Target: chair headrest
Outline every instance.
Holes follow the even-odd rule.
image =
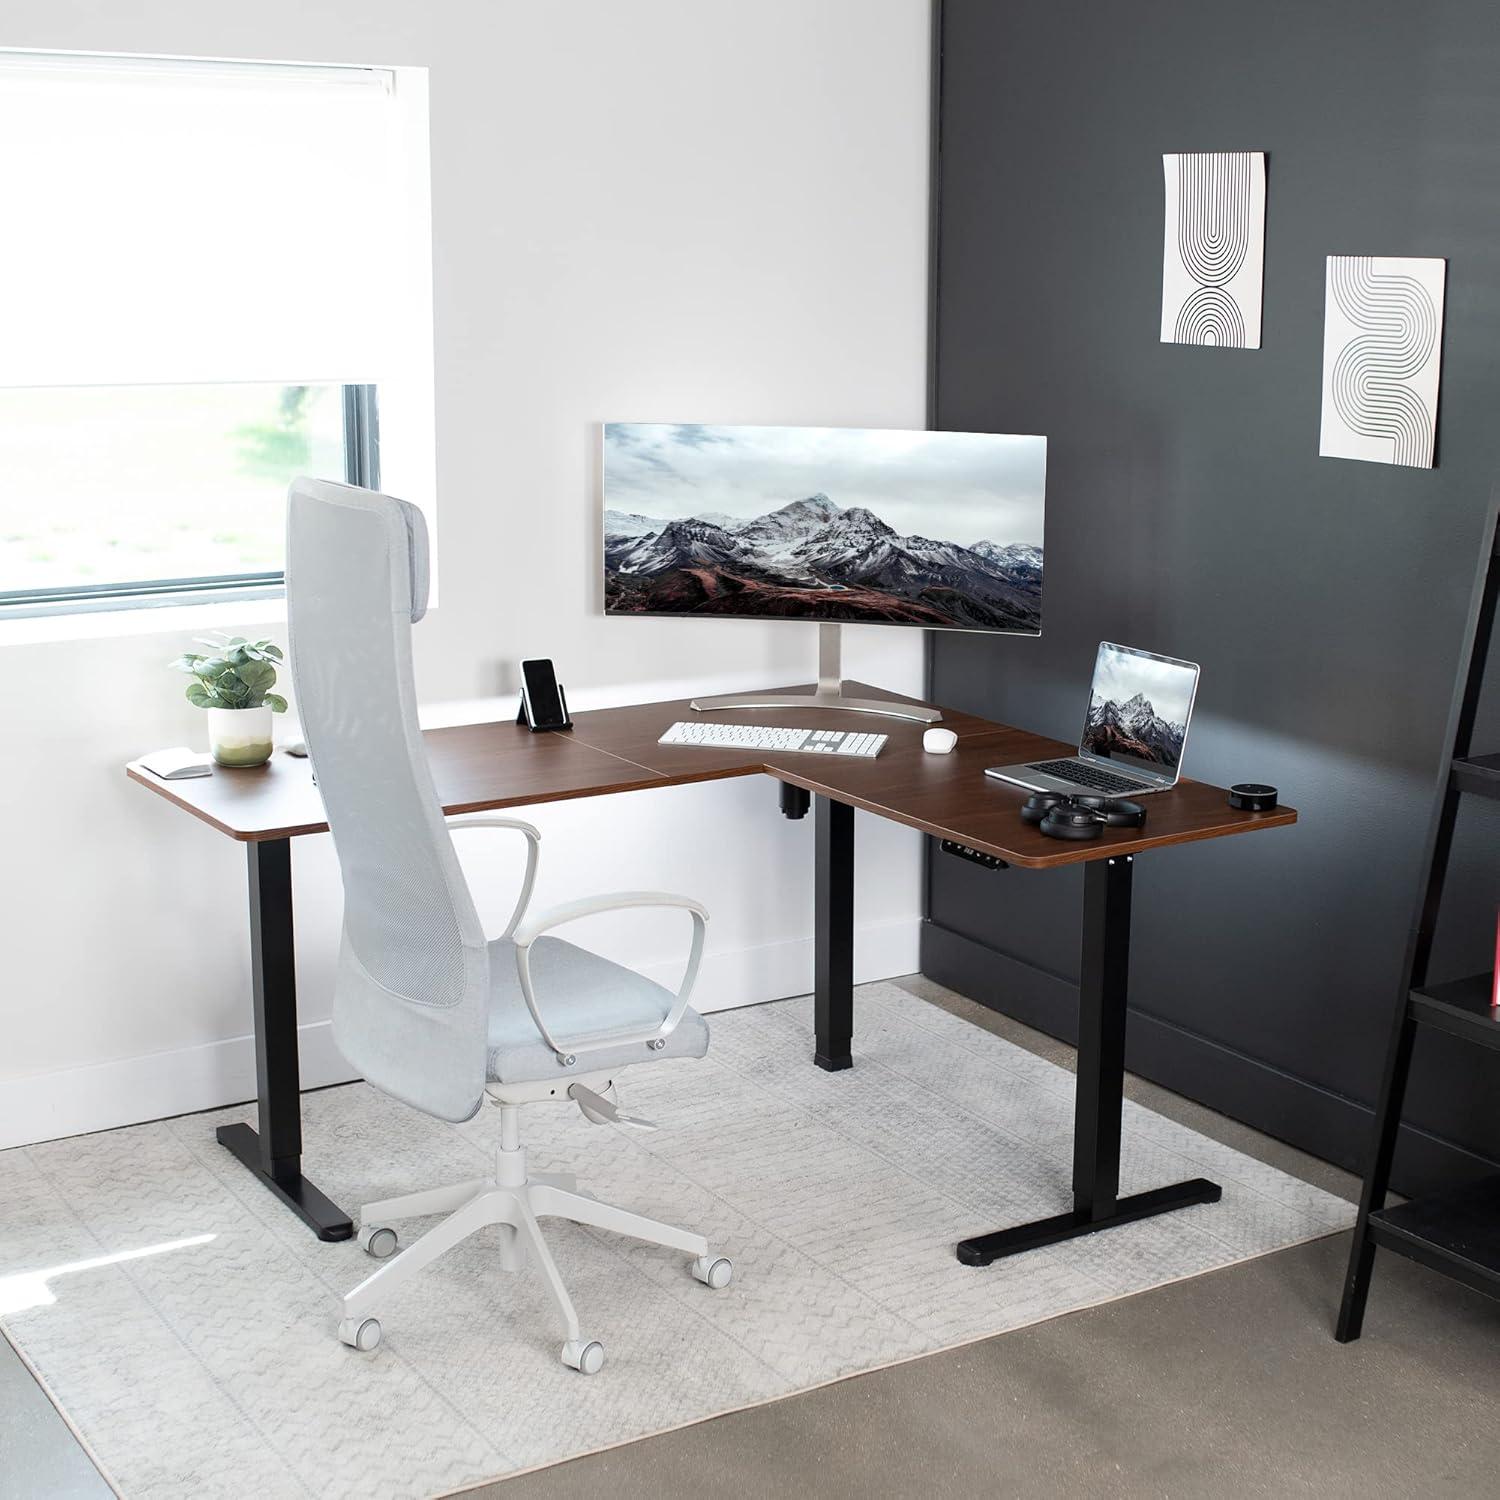
[[[399,578],[400,558],[404,555],[409,618],[414,624],[423,618],[428,608],[430,579],[429,533],[423,512],[412,503],[368,489],[307,477],[298,477],[291,482],[288,493],[288,557],[292,556],[291,534],[298,502],[309,501],[377,514],[384,519],[392,548],[393,586]]]
[[[394,502],[399,508],[406,528],[410,592],[410,619],[414,624],[423,618],[428,607],[430,575],[429,537],[425,518],[421,510],[412,503],[399,499]]]

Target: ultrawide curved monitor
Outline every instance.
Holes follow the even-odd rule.
[[[835,623],[873,623],[1040,634],[1046,446],[1045,437],[927,431],[609,423],[603,433],[605,611],[612,614],[787,618]]]

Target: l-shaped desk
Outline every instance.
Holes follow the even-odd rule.
[[[536,733],[507,721],[425,731],[424,742],[443,810],[450,815],[759,774],[783,783],[783,810],[798,817],[812,800],[815,820],[815,1058],[816,1065],[834,1071],[853,1066],[854,811],[857,807],[1021,869],[1042,870],[1085,863],[1072,1211],[979,1235],[958,1245],[958,1259],[972,1265],[1220,1197],[1220,1187],[1201,1178],[1122,1198],[1118,1195],[1133,862],[1151,849],[1292,824],[1298,815],[1288,806],[1261,813],[1232,810],[1222,789],[1189,780],[1151,798],[1143,829],[1107,828],[1096,842],[1060,842],[1019,818],[1022,792],[982,775],[985,767],[1072,754],[1073,746],[946,709],[943,722],[959,739],[947,756],[923,751],[921,725],[881,719],[888,742],[877,759],[660,745],[657,738],[673,722],[695,717],[686,700],[581,712],[570,731]],[[290,848],[295,837],[328,831],[309,763],[278,754],[261,769],[216,771],[212,777],[167,783],[133,762],[128,776],[247,847],[259,1123],[221,1126],[217,1138],[324,1240],[348,1239],[353,1231],[349,1216],[303,1176]],[[823,711],[815,714],[818,727],[870,729],[868,715]],[[767,723],[765,712],[714,713],[714,722]],[[777,722],[796,722],[795,710],[772,715]],[[868,696],[891,694],[848,684]]]

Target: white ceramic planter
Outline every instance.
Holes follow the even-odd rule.
[[[206,708],[211,755],[215,761],[227,767],[254,767],[266,763],[272,755],[272,708],[263,706],[243,709]]]

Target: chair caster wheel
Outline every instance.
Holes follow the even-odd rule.
[[[396,1230],[384,1226],[372,1225],[361,1227],[358,1234],[358,1243],[366,1253],[377,1259],[384,1259],[393,1255],[398,1247],[398,1238]]]
[[[341,1319],[338,1326],[338,1335],[345,1344],[361,1352],[372,1352],[381,1341],[381,1324],[374,1317]]]
[[[732,1262],[726,1257],[709,1255],[693,1259],[690,1266],[691,1273],[696,1279],[715,1290],[720,1290],[729,1285],[733,1276]]]
[[[563,1363],[587,1375],[595,1374],[602,1368],[604,1361],[604,1351],[601,1343],[597,1341],[575,1339],[566,1341],[562,1348],[560,1357]]]

